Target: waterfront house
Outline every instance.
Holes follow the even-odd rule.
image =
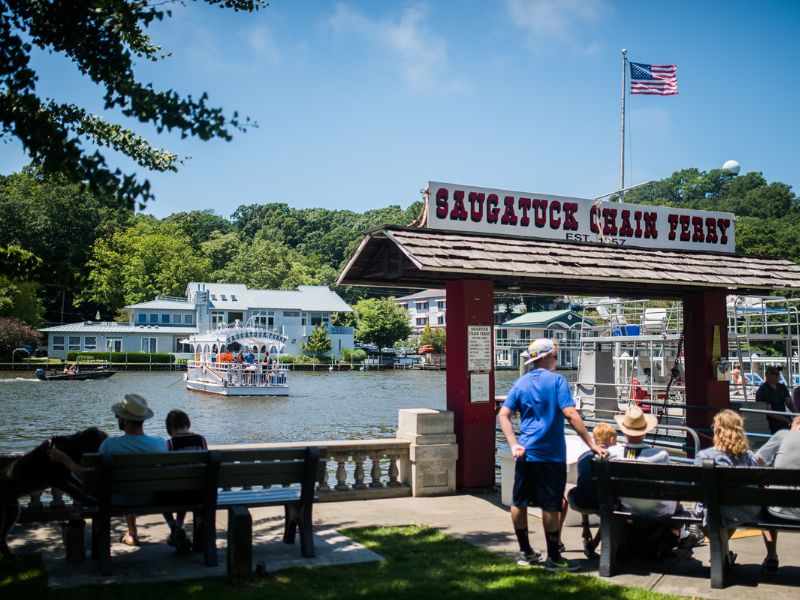
[[[158,297],[154,300],[126,306],[129,318],[127,323],[89,321],[53,326],[41,330],[48,335],[48,355],[57,358],[65,358],[70,351],[97,352],[147,352],[171,353],[187,356],[191,348],[183,342],[188,336],[211,329],[222,323],[245,322],[253,316],[259,325],[278,330],[289,338],[283,353],[294,355],[302,354],[301,347],[315,327],[324,327],[332,341],[331,356],[338,358],[343,348],[354,348],[354,331],[352,327],[331,327],[331,315],[336,312],[352,312],[352,308],[334,292],[325,286],[301,286],[296,290],[256,290],[241,284],[191,282],[187,287],[186,297]]]
[[[558,339],[560,346],[559,367],[576,368],[578,361],[579,343],[582,317],[579,313],[567,309],[546,311],[530,312],[495,326],[495,366],[500,367],[518,367],[520,363],[520,354],[526,350],[531,340],[544,337]]]
[[[396,300],[400,307],[408,312],[410,325],[413,331],[421,333],[427,324],[432,328],[443,328],[446,324],[446,292],[442,289],[427,289],[420,292],[397,298]]]

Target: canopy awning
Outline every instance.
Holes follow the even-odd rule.
[[[658,250],[605,244],[567,242],[390,226],[368,232],[340,275],[337,284],[401,288],[442,288],[447,281],[466,279],[492,280],[497,291],[538,294],[605,295],[653,298],[677,298],[689,292],[717,291],[733,294],[761,294],[773,291],[800,290],[800,266],[786,259],[745,255]]]

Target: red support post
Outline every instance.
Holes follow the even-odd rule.
[[[455,431],[459,449],[456,477],[457,486],[468,489],[489,488],[495,485],[495,431],[494,390],[493,281],[456,280],[446,282],[447,315],[446,329],[447,339],[447,360],[446,385],[447,409],[454,413]],[[470,373],[468,369],[468,327],[474,325],[489,326],[490,348],[490,367],[488,371],[489,387],[485,397],[470,398]]]
[[[729,383],[725,381],[717,381],[714,372],[714,347],[715,327],[718,327],[721,357],[726,357],[728,353],[728,343],[726,297],[725,292],[697,292],[688,294],[683,299],[684,329],[684,357],[686,396],[686,405],[701,407],[687,410],[687,423],[689,427],[710,429],[714,415],[719,411],[730,407]],[[712,444],[711,435],[701,435],[701,444],[704,448]]]

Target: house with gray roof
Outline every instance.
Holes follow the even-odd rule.
[[[352,327],[331,327],[331,315],[337,312],[352,312],[352,308],[327,286],[301,286],[296,290],[256,290],[240,284],[192,282],[187,286],[186,297],[158,297],[154,300],[126,306],[129,317],[128,323],[99,322],[89,321],[55,326],[42,329],[48,336],[48,355],[57,358],[66,358],[69,351],[164,352],[187,356],[191,349],[184,341],[190,335],[207,331],[221,324],[232,324],[237,320],[243,323],[252,317],[259,325],[278,330],[289,339],[283,353],[294,355],[302,354],[301,347],[315,327],[324,327],[332,341],[331,355],[338,358],[343,348],[354,348],[354,331]]]
[[[495,326],[495,363],[497,367],[518,367],[520,363],[520,354],[525,351],[532,340],[539,338],[554,338],[559,340],[560,350],[559,367],[577,367],[582,316],[573,310],[563,309],[545,311],[529,312]],[[587,320],[588,325],[593,325]]]

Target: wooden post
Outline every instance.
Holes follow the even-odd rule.
[[[715,329],[718,333],[719,345],[721,356],[727,356],[728,348],[726,298],[725,292],[693,292],[683,297],[684,329],[684,355],[686,398],[686,405],[700,407],[687,409],[687,425],[693,428],[710,429],[715,414],[720,410],[730,407],[729,385],[728,381],[716,381],[713,360]],[[701,446],[707,447],[713,442],[709,434],[701,435]]]
[[[229,508],[228,513],[227,546],[227,571],[229,576],[236,578],[248,577],[252,571],[252,518],[248,509],[244,506],[234,506]]]
[[[495,481],[495,416],[493,398],[494,394],[493,345],[493,283],[489,281],[457,280],[446,283],[447,313],[446,333],[447,339],[447,359],[446,382],[447,409],[454,413],[454,425],[458,446],[458,460],[456,470],[456,484],[462,488],[474,489],[494,487]],[[468,368],[468,327],[477,326],[489,326],[489,344],[490,362],[488,372],[489,390],[486,398],[470,398],[471,373]]]

